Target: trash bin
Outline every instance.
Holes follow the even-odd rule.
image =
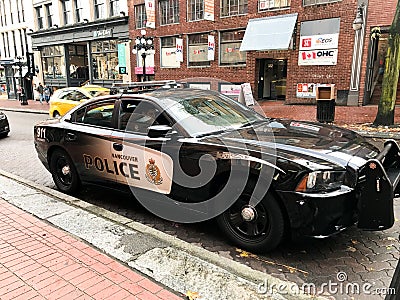
[[[317,113],[317,121],[329,123],[334,121],[335,113],[335,88],[333,84],[326,84],[322,85],[317,85],[316,90]]]

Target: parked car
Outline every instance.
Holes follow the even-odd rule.
[[[153,91],[110,95],[88,101],[73,109],[60,119],[41,122],[35,126],[35,146],[39,158],[51,174],[58,189],[66,193],[77,192],[83,182],[118,188],[122,186],[130,187],[135,196],[147,209],[164,218],[178,222],[195,222],[214,217],[224,234],[239,247],[255,252],[266,252],[278,246],[289,233],[318,237],[324,237],[337,233],[354,224],[365,230],[383,230],[391,227],[394,223],[393,200],[400,177],[399,148],[395,141],[388,141],[381,152],[357,133],[327,124],[265,118],[249,108],[217,92],[182,88],[164,88]]]
[[[54,92],[50,99],[50,104],[49,113],[51,117],[59,117],[65,115],[68,111],[82,102],[100,95],[104,95],[109,94],[110,90],[107,88],[95,85],[87,85],[79,87],[71,87],[59,89]]]
[[[0,112],[0,138],[6,137],[9,134],[10,130],[8,119],[6,115],[2,112]]]

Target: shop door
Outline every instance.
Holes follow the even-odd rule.
[[[266,100],[284,100],[286,97],[286,88],[287,66],[287,60],[267,59],[259,60],[259,69],[258,92],[258,98]]]

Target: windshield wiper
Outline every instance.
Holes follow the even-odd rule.
[[[223,130],[219,130],[205,133],[200,134],[195,136],[195,138],[199,138],[211,135],[214,135],[222,133],[229,131],[229,129],[221,129]]]
[[[242,128],[249,126],[257,124],[255,123],[265,122],[265,120],[253,120],[255,121],[251,121],[244,124],[239,127]]]

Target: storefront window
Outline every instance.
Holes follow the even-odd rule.
[[[242,65],[246,63],[246,52],[239,51],[244,34],[246,30],[237,30],[231,31],[221,32],[220,39],[220,65],[238,65],[238,64]]]
[[[69,55],[69,59],[70,77],[76,79],[88,79],[89,77],[88,67],[87,60],[86,46],[82,45],[69,45],[68,48]]]
[[[65,65],[64,48],[61,46],[52,46],[48,47],[44,47],[41,53],[42,54],[43,68],[43,72],[44,78],[66,78],[65,69]]]
[[[210,65],[210,61],[208,61],[208,34],[196,34],[192,35],[189,35],[188,38],[189,47],[188,52],[189,57],[188,58],[188,65],[191,66],[208,66]]]
[[[113,40],[108,41],[97,41],[92,44],[92,55],[93,77],[94,79],[113,80],[122,80],[122,75],[118,73],[118,58],[117,41]]]
[[[338,2],[341,0],[303,0],[303,6],[316,5],[321,4],[325,4],[334,2]]]
[[[161,67],[172,68],[179,68],[180,66],[180,62],[176,61],[176,37],[164,37],[162,38],[161,39]]]

